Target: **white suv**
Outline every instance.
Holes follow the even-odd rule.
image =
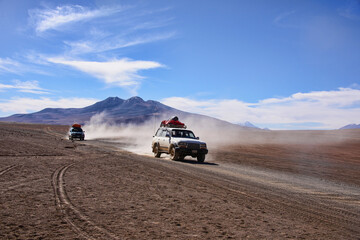
[[[208,152],[207,146],[205,142],[199,141],[199,137],[195,137],[194,133],[190,130],[182,128],[176,128],[160,127],[153,138],[152,145],[152,150],[155,157],[159,158],[162,153],[170,154],[170,158],[173,160],[183,160],[185,156],[189,156],[196,157],[198,162],[204,162],[205,156]]]

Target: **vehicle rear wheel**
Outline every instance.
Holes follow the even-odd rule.
[[[155,157],[158,158],[160,158],[161,154],[161,152],[159,150],[158,144],[155,144],[153,148],[153,152]]]
[[[205,161],[205,154],[199,154],[197,157],[197,161],[201,163]]]
[[[174,147],[171,147],[170,152],[170,159],[176,161],[179,159],[179,154],[176,152]]]

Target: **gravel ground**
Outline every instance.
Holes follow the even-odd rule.
[[[118,145],[102,141],[68,141],[65,137],[68,126],[0,123],[0,239],[232,239],[360,239],[360,131],[342,132],[342,142],[331,141],[327,144],[284,144],[276,143],[236,144],[211,150],[207,161],[201,165],[190,159],[173,162],[165,156],[159,159],[123,151]],[[329,131],[328,137],[335,136],[337,132]],[[298,133],[291,133],[295,139]]]

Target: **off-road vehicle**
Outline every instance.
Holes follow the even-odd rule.
[[[69,140],[77,139],[81,140],[81,141],[85,139],[85,134],[83,130],[82,129],[80,124],[73,124],[69,131]]]
[[[206,143],[199,140],[199,137],[195,137],[194,133],[190,130],[186,129],[182,127],[168,127],[164,126],[159,128],[156,133],[153,137],[152,146],[152,151],[155,157],[159,158],[162,153],[170,154],[170,158],[173,160],[183,160],[185,156],[190,156],[196,158],[198,162],[204,162],[205,156],[208,152]]]

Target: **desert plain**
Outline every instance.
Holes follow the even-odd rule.
[[[0,239],[360,239],[360,130],[308,131],[254,131],[238,141],[236,137],[229,143],[210,148],[206,161],[201,164],[190,158],[180,161],[171,161],[165,154],[159,159],[152,157],[149,141],[149,155],[137,154],[123,148],[127,143],[98,140],[70,141],[66,139],[67,126],[6,123],[0,123]]]

